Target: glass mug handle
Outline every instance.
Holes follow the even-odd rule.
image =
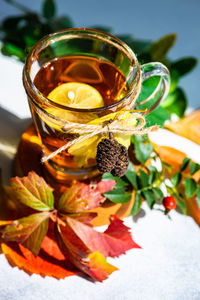
[[[159,106],[162,100],[164,100],[167,95],[169,91],[170,85],[170,76],[169,71],[166,66],[165,66],[161,63],[157,62],[153,62],[151,63],[147,63],[140,66],[142,73],[142,82],[143,82],[149,78],[155,76],[159,76],[160,78],[159,84],[157,86],[153,92],[149,97],[144,100],[137,102],[137,105],[145,104],[151,101],[154,97],[160,93],[162,93],[161,94],[157,100],[152,106],[152,107],[147,110],[143,113],[145,115],[149,113]]]

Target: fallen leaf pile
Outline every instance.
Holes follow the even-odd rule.
[[[117,257],[132,248],[140,248],[132,239],[129,228],[124,225],[123,222],[114,215],[110,219],[110,224],[105,232],[102,233],[94,230],[91,221],[98,215],[90,210],[100,206],[105,199],[102,194],[112,190],[115,184],[114,180],[101,181],[94,185],[77,182],[73,182],[70,188],[65,190],[58,201],[55,201],[52,188],[46,183],[44,179],[32,171],[27,176],[22,178],[17,177],[10,179],[11,187],[1,185],[0,208],[0,234],[1,250],[5,255],[11,265],[16,266],[30,274],[35,273],[44,276],[52,276],[57,278],[61,278],[82,272],[88,275],[95,281],[103,281],[117,268],[107,262],[106,257]]]

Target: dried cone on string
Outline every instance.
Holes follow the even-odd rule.
[[[128,166],[129,162],[128,157],[128,152],[126,148],[122,145],[116,141],[111,133],[109,133],[109,139],[107,138],[104,139],[98,144],[97,149],[97,153],[96,157],[97,165],[98,170],[103,173],[109,172],[114,176],[121,177],[126,173]]]

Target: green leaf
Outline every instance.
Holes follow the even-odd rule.
[[[156,202],[161,203],[162,203],[163,198],[164,196],[162,190],[159,188],[157,188],[153,187],[152,189],[155,199]]]
[[[172,185],[175,187],[177,187],[181,181],[182,177],[182,174],[179,172],[177,172],[172,176],[171,181]]]
[[[173,97],[173,101],[168,107],[167,105],[167,110],[171,113],[172,113],[176,114],[179,118],[183,117],[186,109],[187,107],[187,100],[185,94],[181,88],[177,88],[171,95]]]
[[[196,67],[197,63],[198,62],[196,58],[192,57],[185,57],[187,58],[183,58],[171,64],[171,68],[176,70],[179,74],[181,76],[182,76],[188,73]]]
[[[113,176],[111,173],[104,173],[102,176],[102,180],[115,180],[116,182],[115,186],[114,188],[116,189],[124,187],[128,185],[129,184],[122,179],[123,178]]]
[[[2,231],[2,236],[4,240],[8,241],[12,241],[23,244],[26,247],[36,256],[37,256],[41,247],[41,244],[47,232],[48,226],[48,220],[51,214],[51,212],[43,212],[39,213],[33,214],[23,218],[14,221],[10,224],[5,227]]]
[[[73,22],[69,16],[61,16],[57,18],[52,20],[54,31],[70,28],[73,28],[74,27]]]
[[[187,213],[187,209],[183,195],[180,193],[177,194],[179,195],[173,194],[173,195],[176,201],[177,206],[185,216]]]
[[[139,40],[134,39],[131,35],[127,35],[127,34],[125,35],[117,35],[118,38],[125,42],[128,46],[132,48],[134,52],[135,52],[139,55],[141,54],[148,49],[151,43],[150,41]]]
[[[190,174],[192,175],[197,172],[200,168],[200,165],[191,161],[190,161],[189,165],[190,169]]]
[[[194,179],[188,177],[184,180],[185,192],[185,193],[188,198],[192,197],[195,193],[197,188],[197,185]]]
[[[9,31],[18,26],[18,24],[24,20],[24,15],[20,15],[18,16],[12,16],[7,18],[2,21],[1,25],[0,30]]]
[[[130,201],[131,199],[131,193],[129,192],[126,193],[124,189],[122,188],[118,188],[120,189],[115,189],[106,193],[104,193],[104,196],[110,200],[116,203],[125,203]]]
[[[155,200],[153,191],[150,189],[146,190],[145,189],[142,193],[144,198],[147,202],[147,203],[150,208],[151,209],[152,209],[154,204],[155,204]]]
[[[153,61],[162,61],[166,56],[169,50],[171,49],[175,42],[177,37],[176,34],[172,33],[173,34],[169,34],[163,37],[157,41],[151,44],[151,45],[148,51],[150,54]]]
[[[137,100],[136,104],[137,102],[138,104],[142,101],[146,99],[152,95],[152,94],[155,90],[160,82],[160,77],[158,76],[154,76],[145,80],[142,84],[142,88],[140,93],[137,99]],[[139,108],[143,109],[147,107],[148,109],[149,107],[149,100],[148,102],[148,106],[146,105],[141,107]],[[148,73],[148,68],[147,71]]]
[[[162,126],[164,125],[165,121],[170,119],[170,114],[164,107],[160,106],[156,108],[156,109],[146,116],[146,121],[148,126],[151,126],[156,124]]]
[[[125,175],[125,176],[133,186],[135,188],[133,189],[138,189],[137,175],[135,171],[134,164],[133,166],[132,162],[129,162],[128,170],[127,171]]]
[[[141,187],[143,188],[147,186],[148,186],[149,182],[149,177],[147,173],[146,173],[141,169],[139,169],[139,179]]]
[[[183,172],[187,167],[190,161],[191,160],[187,157],[185,158],[184,158],[180,167],[180,171]]]
[[[187,213],[187,209],[186,205],[184,201],[179,201],[181,200],[176,199],[176,202],[178,207],[185,216]]]
[[[153,147],[151,143],[150,142],[142,143],[138,142],[140,143],[135,143],[136,158],[142,163],[144,164],[148,159],[150,156],[153,150]]]
[[[167,173],[171,173],[173,169],[173,166],[172,165],[162,161],[163,168],[164,168],[169,172]]]
[[[175,92],[169,93],[166,98],[165,98],[161,104],[162,107],[166,108],[173,104],[176,100],[176,90]]]
[[[200,207],[200,186],[198,186],[197,191],[197,198],[196,198],[199,209]]]
[[[136,191],[135,200],[133,206],[131,210],[130,215],[134,216],[135,215],[139,212],[141,207],[142,201],[141,195],[139,191],[137,193]]]
[[[20,48],[13,44],[9,43],[5,43],[1,49],[2,54],[8,56],[14,56],[18,57],[21,61],[24,61],[26,56],[24,51]]]
[[[179,72],[175,69],[170,69],[170,87],[169,94],[173,92],[174,92],[178,85],[180,77]],[[166,101],[164,100],[162,103],[163,103]]]
[[[152,166],[148,166],[147,169],[149,170],[148,183],[149,185],[153,184],[153,183],[157,178],[159,175],[159,173],[157,169],[155,168],[157,167]]]
[[[27,206],[39,211],[53,210],[54,206],[54,197],[52,191],[53,189],[47,184],[43,178],[39,176],[33,171],[29,173],[27,177],[19,178],[20,177],[11,178],[11,185],[16,196],[19,201]]]
[[[53,18],[54,17],[56,12],[56,8],[54,0],[44,0],[42,8],[42,14],[44,18],[49,19]]]

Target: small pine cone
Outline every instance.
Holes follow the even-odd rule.
[[[122,177],[126,172],[128,168],[129,162],[128,156],[128,152],[125,146],[121,145],[120,146],[120,153],[117,160],[114,168],[112,169],[111,174],[114,176],[118,177]]]
[[[97,167],[99,171],[104,173],[109,172],[111,172],[115,165],[121,152],[121,145],[114,139],[102,139],[102,141],[98,144],[97,149],[96,162],[97,160]]]

